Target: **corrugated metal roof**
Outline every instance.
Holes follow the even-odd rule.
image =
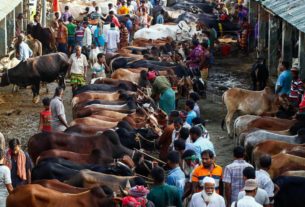
[[[269,10],[273,12],[275,14],[279,16],[286,21],[295,27],[299,30],[305,33],[305,0],[260,0],[261,4]]]
[[[5,18],[5,16],[11,12],[18,4],[22,2],[22,0],[8,0],[10,1],[5,1],[5,4],[3,1],[0,5],[0,21]]]

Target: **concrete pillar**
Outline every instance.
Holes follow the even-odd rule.
[[[258,52],[258,56],[261,56],[267,58],[266,49],[267,35],[266,37],[267,31],[267,24],[269,20],[269,17],[266,11],[260,6],[258,8],[258,41],[257,46]]]
[[[277,56],[277,52],[279,41],[277,35],[277,31],[279,27],[279,19],[271,14],[269,14],[268,35],[269,39],[268,37],[268,68],[270,72],[270,74],[276,74],[277,70],[278,62]]]
[[[283,61],[287,61],[291,63],[292,61],[292,53],[293,49],[292,40],[292,28],[290,24],[284,21],[283,20],[282,27],[282,59]]]
[[[252,30],[251,34],[249,38],[249,47],[250,51],[253,51],[255,49],[256,43],[255,34],[256,24],[258,20],[258,3],[253,0],[250,0],[249,3],[249,14],[248,18],[249,22],[250,25]]]
[[[4,20],[5,24],[4,22],[4,32],[5,30],[4,35],[4,44],[5,42],[4,47],[4,54],[7,54],[7,44],[8,46],[7,39],[8,39],[7,35],[8,37],[7,32],[7,17],[5,17]]]
[[[42,27],[46,27],[46,13],[47,9],[46,6],[47,8],[46,1],[46,0],[42,0]]]
[[[1,21],[0,19],[0,38],[1,36],[0,41],[0,56],[4,56],[6,53],[6,43],[5,38],[6,34],[6,30],[5,23],[6,25],[6,20],[4,17]]]
[[[305,77],[305,33],[304,33],[300,31],[299,32],[299,50],[298,54],[299,60],[299,65],[301,77],[303,80]]]
[[[13,11],[13,36],[17,35],[16,34],[16,8],[14,8]]]

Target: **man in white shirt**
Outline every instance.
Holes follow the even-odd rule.
[[[237,201],[232,203],[231,207],[263,207],[262,205],[256,202],[254,198],[257,192],[258,187],[257,182],[253,179],[250,179],[246,180],[244,189],[246,195],[241,199]]]
[[[86,82],[85,81],[87,70],[88,64],[87,59],[85,55],[81,53],[82,50],[80,46],[76,46],[75,50],[76,52],[72,54],[69,61],[70,65],[70,69],[68,74],[70,74],[71,78],[72,91],[74,91],[78,88],[77,87],[85,85]]]
[[[108,30],[106,36],[105,40],[106,44],[106,51],[112,53],[116,52],[118,49],[118,45],[120,42],[120,37],[119,30],[118,32],[115,28],[115,24],[113,23],[111,23],[110,26],[110,30]]]
[[[27,60],[27,59],[33,55],[33,53],[31,49],[29,48],[28,44],[24,42],[24,35],[22,34],[21,33],[18,37],[19,49],[18,47],[17,59],[23,61]]]
[[[172,140],[171,144],[169,148],[171,150],[175,150],[174,145],[174,141],[178,139],[179,137],[179,132],[182,127],[183,123],[182,119],[181,118],[177,118],[173,121],[174,125],[174,129],[175,128],[172,134]]]
[[[255,201],[260,204],[264,206],[265,207],[269,207],[270,202],[269,199],[268,195],[266,191],[258,187],[256,195],[254,197]],[[252,167],[245,167],[243,171],[243,178],[245,181],[249,179],[255,179],[255,169]],[[238,193],[238,200],[242,199],[246,194],[245,190]]]
[[[225,202],[223,197],[219,195],[215,192],[215,180],[211,177],[206,176],[203,180],[204,188],[202,191],[194,194],[193,195],[189,204],[189,207],[225,207]]]
[[[272,163],[272,159],[270,155],[262,155],[264,156],[260,157],[259,162],[260,169],[256,171],[256,180],[258,184],[258,186],[266,191],[268,195],[270,200],[273,200],[274,194],[274,184],[271,179],[269,174],[268,171]]]
[[[82,41],[83,51],[86,55],[88,58],[89,53],[92,43],[92,34],[91,30],[88,26],[88,22],[84,22],[83,24],[84,30],[84,35]]]

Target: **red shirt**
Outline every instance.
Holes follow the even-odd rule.
[[[43,125],[42,127],[42,131],[47,132],[51,132],[51,111],[49,110],[45,110],[41,112],[40,115],[40,116],[42,120]]]

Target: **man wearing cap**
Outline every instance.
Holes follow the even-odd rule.
[[[263,207],[262,205],[256,202],[254,198],[257,192],[258,187],[257,183],[255,179],[249,179],[245,181],[245,188],[244,186],[245,195],[244,197],[236,202],[233,202],[231,206],[232,207]]]
[[[296,107],[300,104],[302,97],[302,96],[304,92],[303,87],[303,83],[299,77],[299,71],[297,66],[296,65],[292,67],[291,71],[292,75],[292,79],[290,91],[289,96],[289,100],[292,106]]]
[[[171,84],[165,76],[157,76],[157,73],[154,71],[149,71],[147,74],[147,78],[152,84],[152,95],[151,95],[154,99],[159,101],[159,107],[168,114],[175,109],[175,93],[171,87]]]
[[[268,195],[266,191],[258,187],[257,190],[257,192],[254,198],[256,202],[257,202],[265,207],[269,207],[270,202],[269,199]],[[255,169],[252,167],[245,167],[243,171],[243,180],[245,181],[250,179],[254,179],[256,178],[255,173]],[[238,200],[242,199],[245,195],[246,194],[245,191],[240,191],[238,194]]]
[[[225,202],[223,197],[219,195],[215,192],[215,180],[211,177],[205,177],[203,180],[204,189],[200,192],[194,194],[191,199],[189,206],[190,207],[225,207]]]

